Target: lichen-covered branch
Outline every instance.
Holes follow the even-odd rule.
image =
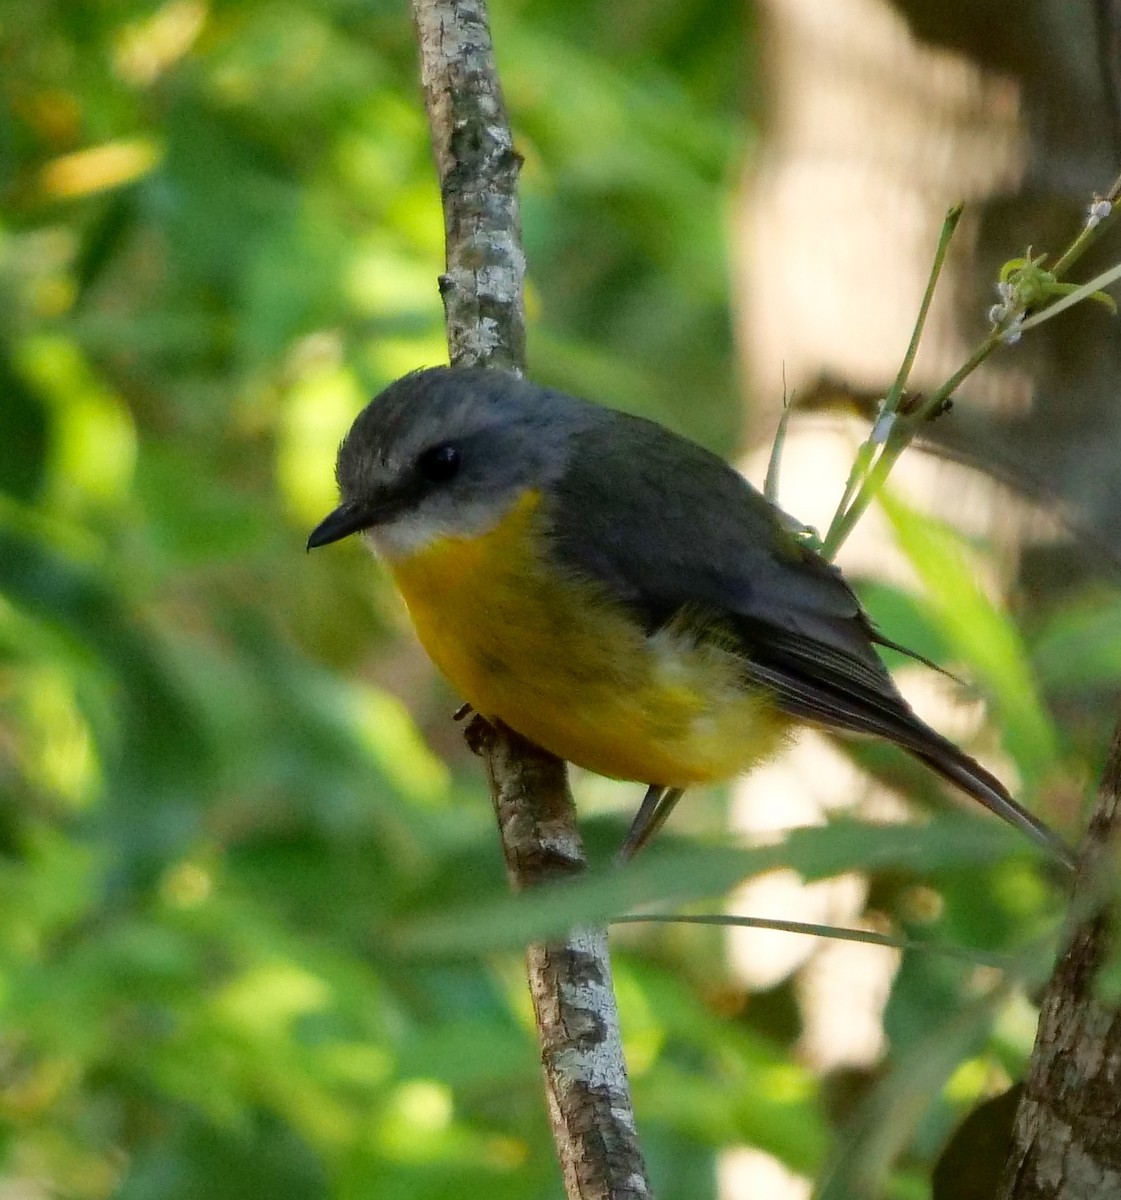
[[[412,0],[421,51],[421,73],[440,184],[445,222],[447,269],[440,281],[451,362],[525,371],[524,262],[516,190],[520,160],[513,147],[493,55],[484,0]],[[550,1117],[569,1200],[642,1200],[651,1194],[637,1140],[604,931],[580,927],[558,941],[528,947],[528,973],[540,1038]],[[471,741],[485,759],[511,886],[519,890],[587,869],[563,763],[508,731],[474,721]]]
[[[998,1200],[1116,1200],[1121,1191],[1121,1011],[1099,999],[1096,988],[1098,972],[1110,954],[1118,916],[1113,895],[1118,849],[1121,844],[1121,723],[1109,753],[1076,882],[1073,911],[1079,915],[1043,999],[1036,1043],[1013,1131],[1012,1146]]]
[[[440,281],[452,365],[492,365],[525,373],[524,262],[516,187],[521,160],[514,148],[502,98],[489,32],[485,0],[414,0],[413,6],[420,46],[422,83],[441,190],[445,226],[446,270]]]
[[[625,1066],[605,929],[582,927],[570,931],[564,941],[530,945],[527,954],[530,987],[539,1034],[549,1110],[569,1197],[591,1200],[642,1200],[651,1194],[638,1141]],[[586,866],[563,764],[507,731],[501,731],[487,751],[488,770],[511,885],[516,889],[581,873]]]

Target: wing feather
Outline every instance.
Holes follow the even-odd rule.
[[[722,639],[732,630],[745,660],[745,676],[771,691],[778,707],[796,716],[832,727],[900,737],[899,726],[915,720],[874,648],[875,630],[839,572],[789,532],[779,511],[720,458],[650,422],[617,414],[615,422],[580,433],[557,491],[553,523],[555,552],[567,569],[594,578],[653,632],[687,609],[710,613]]]

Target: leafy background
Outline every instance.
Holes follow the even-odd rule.
[[[481,776],[447,717],[456,701],[422,662],[384,576],[353,546],[304,557],[305,532],[332,504],[336,441],[364,400],[401,372],[445,358],[436,277],[442,265],[442,228],[405,5],[347,0],[3,1],[0,24],[0,1196],[161,1198],[559,1196],[516,940],[524,930],[661,896],[692,903],[777,860],[773,856],[690,850],[679,830],[718,834],[722,796],[697,796],[667,844],[624,886],[611,879],[534,912],[509,905]],[[640,1124],[661,1197],[715,1196],[717,1152],[746,1141],[845,1195],[870,1171],[886,1196],[928,1196],[931,1167],[957,1119],[1020,1071],[1034,1028],[1023,986],[1039,973],[1061,901],[1020,843],[957,811],[932,823],[924,839],[839,823],[792,839],[779,855],[812,878],[859,866],[874,872],[869,904],[887,928],[987,954],[1019,954],[1009,990],[992,995],[993,969],[925,953],[906,953],[885,1016],[892,1052],[881,1068],[818,1079],[798,1059],[799,1011],[790,983],[749,996],[726,967],[718,932],[700,928],[620,931],[616,970]],[[734,451],[740,401],[728,318],[727,213],[739,172],[754,150],[751,11],[709,0],[639,0],[627,5],[498,0],[491,15],[524,171],[524,226],[532,276],[530,358],[536,378],[659,418],[725,453]],[[933,588],[922,605],[880,587],[866,594],[895,637],[963,664],[989,695],[1023,777],[1081,788],[1103,753],[1107,716],[1100,703],[1121,673],[1121,609],[1103,588],[1021,630],[971,588],[963,550],[946,530],[900,518],[905,548]],[[577,778],[592,854],[604,861],[636,796],[633,789]],[[948,578],[967,590],[969,619],[937,589]],[[865,749],[865,765],[895,778],[904,768]]]

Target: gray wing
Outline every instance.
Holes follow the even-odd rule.
[[[568,569],[598,580],[652,631],[689,609],[689,629],[703,629],[706,618],[723,645],[730,631],[742,649],[745,679],[767,689],[777,707],[792,716],[836,730],[879,735],[899,745],[1071,866],[1075,857],[1063,841],[1016,802],[999,781],[962,750],[917,718],[898,691],[873,645],[896,645],[879,636],[838,571],[787,532],[776,509],[720,458],[650,422],[618,415],[576,436],[568,463],[556,489],[555,552]]]
[[[839,572],[788,532],[775,508],[720,458],[650,422],[617,414],[611,423],[578,434],[556,493],[555,550],[566,567],[602,582],[653,632],[684,609],[710,619],[726,635],[730,629],[743,649],[745,676],[772,692],[777,705],[791,715],[839,728],[879,733],[899,741],[914,718],[873,648],[879,637]]]

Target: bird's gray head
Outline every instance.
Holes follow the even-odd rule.
[[[342,503],[310,534],[308,549],[363,531],[377,548],[390,556],[410,554],[441,535],[474,536],[492,528],[529,488],[547,488],[563,471],[572,435],[601,418],[605,410],[497,370],[476,368],[433,368],[412,373],[390,385],[361,412],[340,446],[336,468]]]

